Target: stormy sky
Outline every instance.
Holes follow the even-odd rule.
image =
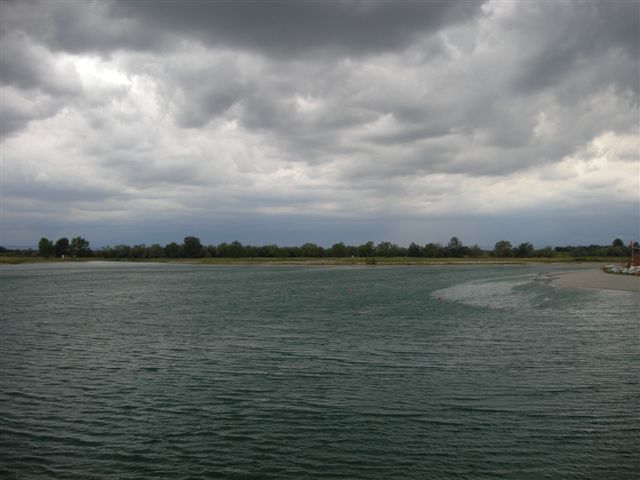
[[[465,243],[491,247],[500,239],[544,245],[610,243],[613,238],[639,239],[640,166],[640,4],[636,2],[509,2],[247,1],[239,2],[2,1],[0,5],[2,208],[0,245],[34,246],[40,237],[83,236],[94,246],[180,241],[187,235],[197,235],[205,244],[237,240],[248,244],[355,243],[390,241],[401,244],[443,242],[456,235]]]

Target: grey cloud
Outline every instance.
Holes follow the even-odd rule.
[[[374,52],[383,49],[403,48],[416,35],[434,31],[450,23],[470,19],[477,11],[481,3],[456,1],[446,2],[416,2],[397,4],[386,2],[319,2],[313,1],[291,2],[271,2],[249,1],[236,3],[216,2],[186,2],[168,2],[160,2],[149,8],[144,2],[118,2],[113,10],[113,15],[118,18],[136,19],[145,27],[195,37],[211,46],[238,47],[267,52],[278,55],[288,55],[327,49],[353,53]]]
[[[106,155],[101,158],[101,163],[106,172],[116,176],[134,188],[151,189],[168,185],[212,185],[216,182],[209,178],[205,180],[199,175],[198,167],[187,159],[173,158],[169,159],[170,163],[163,165],[154,161],[154,153],[146,153],[121,151]]]
[[[140,28],[135,19],[110,17],[114,6],[114,1],[65,1],[7,0],[0,3],[0,30],[4,36],[19,34],[25,35],[55,51],[63,51],[75,53],[88,52],[100,53],[109,56],[113,51],[124,49],[151,50],[167,48],[169,37],[161,31],[145,30]],[[149,3],[141,2],[148,7]]]
[[[439,202],[441,198],[454,198],[465,182],[487,184],[511,174],[559,162],[568,155],[584,156],[592,141],[605,132],[633,135],[638,126],[638,4],[633,2],[585,3],[493,3],[501,11],[494,15],[481,2],[61,2],[2,2],[1,7],[2,128],[15,157],[11,167],[19,171],[20,147],[38,145],[33,133],[53,129],[45,144],[56,150],[60,168],[49,172],[75,168],[78,179],[98,178],[107,182],[87,189],[48,185],[35,192],[36,183],[20,180],[5,195],[21,199],[66,206],[88,202],[99,203],[130,196],[132,217],[139,219],[155,209],[158,198],[185,209],[179,214],[161,217],[181,228],[200,224],[211,233],[221,215],[253,222],[255,208],[312,212],[339,206],[328,218],[363,218],[372,225],[379,212],[380,224],[398,226],[392,217],[413,201]],[[106,73],[104,79],[88,72],[84,89],[61,59],[77,60],[76,54],[86,54],[83,63]],[[307,228],[313,235],[299,233],[299,238],[316,242],[321,231],[295,216],[279,218],[274,224],[286,226],[288,233]],[[424,176],[453,173],[459,181],[435,182],[422,192]],[[597,204],[605,180],[584,188]],[[36,123],[64,109],[68,114],[53,122]],[[636,162],[638,157],[621,148],[623,159]],[[370,230],[360,226],[353,235],[359,239]],[[416,214],[407,224],[426,217]]]
[[[25,127],[31,119],[38,117],[37,113],[31,104],[22,99],[13,92],[9,93],[7,89],[0,89],[0,137],[2,138]]]
[[[65,210],[64,203],[67,208],[75,204],[87,206],[88,203],[99,202],[121,196],[120,193],[112,190],[99,190],[93,187],[89,188],[72,188],[68,185],[59,187],[48,185],[28,185],[19,189],[10,188],[6,189],[5,194],[15,198],[27,198],[31,201],[50,202],[56,207],[51,209],[61,214],[65,214]]]
[[[179,59],[168,61],[165,71],[168,79],[165,86],[180,92],[178,104],[178,121],[182,126],[199,127],[233,107],[234,111],[227,115],[228,120],[236,119],[249,129],[273,132],[283,137],[311,138],[314,131],[318,136],[374,119],[376,113],[357,105],[350,105],[350,99],[358,89],[352,85],[343,85],[348,80],[348,70],[332,62],[325,63],[311,61],[289,62],[272,61],[262,62],[260,67],[247,72],[235,53],[223,52],[212,58],[203,57],[202,63],[195,65],[187,65]],[[321,111],[309,116],[302,115],[297,111],[295,103],[296,97],[308,97],[323,103]]]
[[[624,54],[628,60],[636,64],[640,55],[640,4],[636,2],[614,1],[610,2],[560,2],[556,4],[547,4],[525,3],[518,4],[519,13],[511,27],[523,37],[537,37],[538,41],[534,43],[519,42],[523,49],[523,68],[515,79],[515,87],[526,91],[535,91],[555,85],[565,76],[576,71],[587,71],[593,67],[592,60],[612,51],[614,55]],[[616,71],[609,71],[608,82],[617,83],[619,77]],[[631,87],[638,93],[638,84],[626,81],[623,85]]]
[[[84,204],[102,201],[126,196],[120,191],[114,189],[100,188],[95,185],[87,185],[73,184],[69,182],[63,184],[41,181],[22,175],[13,175],[3,183],[3,194],[5,198],[20,199],[27,201],[30,205],[41,202],[48,205],[47,210],[57,211],[60,215],[72,204]]]
[[[231,54],[227,54],[219,56],[214,62],[208,63],[206,57],[195,65],[186,64],[180,61],[176,63],[167,62],[164,73],[172,80],[164,85],[170,92],[171,97],[175,98],[176,120],[181,126],[189,128],[200,128],[212,119],[222,114],[235,104],[241,102],[250,92],[250,87],[244,79],[244,75],[237,63],[235,56]]]
[[[372,134],[364,137],[363,140],[383,145],[412,144],[418,141],[430,138],[443,136],[451,133],[451,129],[446,126],[440,125],[427,125],[423,126],[417,125],[411,125],[406,127],[397,129],[393,131],[376,134]]]
[[[291,2],[180,2],[176,1],[146,2],[140,1],[52,2],[3,2],[3,30],[13,29],[18,23],[21,30],[56,49],[74,52],[85,51],[109,52],[118,49],[154,50],[170,48],[177,37],[190,38],[215,48],[223,47],[242,48],[266,52],[272,55],[296,55],[311,51],[334,50],[356,54],[403,47],[417,35],[435,31],[445,25],[470,19],[479,9],[481,2],[458,1],[442,2],[412,2],[399,5],[387,2],[319,2],[313,1]]]
[[[0,137],[5,137],[24,128],[32,120],[44,119],[57,113],[67,101],[82,94],[82,85],[73,69],[63,65],[56,65],[51,54],[41,46],[33,45],[25,35],[3,35],[0,44],[0,83],[1,87],[0,118]]]
[[[33,96],[23,94],[25,93],[10,87],[0,87],[0,138],[4,138],[25,128],[31,121],[36,120],[44,119],[52,116],[62,108],[64,102],[56,98],[46,94]]]
[[[105,156],[102,161],[103,166],[112,174],[116,174],[129,185],[136,187],[153,187],[163,183],[180,184],[187,183],[196,175],[187,168],[181,168],[176,165],[165,168],[158,168],[146,159],[144,159],[139,155],[114,154],[114,155]]]
[[[59,68],[53,64],[52,55],[43,48],[30,43],[27,37],[23,35],[10,36],[3,36],[0,46],[0,82],[4,85],[9,85],[22,89],[39,89],[46,93],[54,95],[76,95],[82,91],[82,85],[73,69],[68,67]]]

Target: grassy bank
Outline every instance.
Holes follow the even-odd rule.
[[[60,263],[98,261],[131,261],[143,263],[159,263],[209,265],[311,265],[333,266],[377,265],[381,266],[390,265],[508,265],[541,264],[566,263],[572,264],[586,262],[618,263],[627,260],[619,257],[583,257],[577,258],[566,256],[561,256],[550,258],[531,257],[527,258],[504,258],[488,257],[466,258],[432,258],[410,257],[355,257],[333,258],[309,258],[305,257],[285,258],[267,258],[263,257],[245,258],[201,258],[189,259],[185,258],[173,259],[162,258],[148,259],[108,259],[100,257],[74,258],[55,258],[12,256],[0,256],[0,264],[51,263]]]

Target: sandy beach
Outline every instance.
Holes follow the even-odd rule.
[[[550,275],[553,284],[559,287],[573,288],[602,289],[632,291],[640,294],[640,277],[630,275],[608,274],[599,269],[588,269],[584,270],[568,272],[556,273]]]

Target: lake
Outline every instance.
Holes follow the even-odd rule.
[[[535,278],[537,274],[568,267],[538,266],[356,267],[223,267],[93,262],[4,266],[0,270],[1,315],[0,356],[0,474],[3,478],[118,479],[255,478],[291,479],[306,478],[532,478],[636,478],[640,467],[640,296],[631,292],[559,289]]]

